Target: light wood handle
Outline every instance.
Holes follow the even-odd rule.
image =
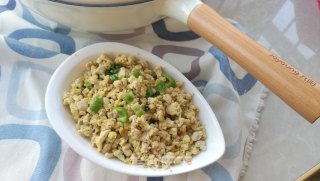
[[[263,47],[246,35],[232,25],[206,4],[200,4],[193,9],[188,18],[188,25],[191,30],[206,39],[228,55],[231,58],[252,75],[272,91],[307,120],[312,123],[316,121],[320,116],[320,85],[292,66]]]

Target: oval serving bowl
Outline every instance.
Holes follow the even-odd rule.
[[[83,157],[105,168],[126,174],[144,176],[163,176],[183,173],[198,169],[217,161],[223,154],[225,150],[225,144],[223,135],[219,124],[215,115],[209,105],[201,94],[186,77],[175,68],[160,58],[144,50],[125,44],[110,42],[100,43],[88,46],[76,52],[67,58],[56,70],[50,80],[46,90],[45,101],[46,110],[48,118],[53,128],[62,139],[75,151]],[[111,55],[120,54],[130,55],[139,59],[147,60],[152,67],[159,65],[163,67],[165,71],[177,80],[184,81],[184,91],[194,93],[193,102],[199,109],[199,116],[200,120],[205,127],[208,136],[206,142],[207,146],[207,150],[194,157],[191,164],[184,163],[173,166],[168,169],[146,168],[140,165],[128,165],[116,159],[109,159],[91,147],[89,140],[79,135],[76,130],[74,121],[68,108],[63,105],[62,97],[64,92],[70,89],[72,82],[83,74],[85,70],[85,65],[88,61],[98,57],[102,52]]]

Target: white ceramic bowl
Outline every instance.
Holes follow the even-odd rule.
[[[52,126],[59,136],[75,151],[85,158],[99,165],[108,169],[132,175],[149,176],[164,176],[188,172],[208,165],[218,160],[223,155],[225,148],[224,138],[220,127],[215,115],[209,105],[200,93],[187,78],[172,66],[158,57],[144,50],[128,45],[118,43],[108,42],[95,44],[84,48],[78,51],[65,60],[57,69],[52,76],[48,85],[45,97],[45,105],[48,118]],[[144,168],[143,166],[133,165],[128,165],[116,159],[109,159],[92,148],[89,141],[77,133],[73,119],[67,107],[63,106],[62,98],[64,91],[69,90],[72,82],[83,74],[85,70],[84,65],[89,59],[98,57],[101,53],[114,54],[121,53],[134,56],[140,59],[146,60],[153,66],[159,65],[163,67],[165,71],[177,80],[181,80],[185,82],[185,91],[194,93],[193,103],[200,108],[199,117],[206,129],[207,133],[207,150],[194,157],[191,164],[184,163],[174,166],[169,169]]]

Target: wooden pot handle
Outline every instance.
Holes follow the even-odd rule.
[[[320,88],[319,84],[277,56],[272,53],[252,39],[240,31],[222,17],[215,11],[206,4],[199,4],[191,12],[188,18],[188,25],[190,29],[210,42],[224,52],[258,80],[272,91],[307,120],[311,123],[315,122],[320,116]]]

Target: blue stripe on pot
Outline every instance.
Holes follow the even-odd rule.
[[[80,3],[66,2],[62,0],[48,0],[52,2],[59,3],[69,5],[77,6],[90,7],[111,7],[126,6],[139,4],[144,3],[146,3],[154,0],[143,0],[136,2],[121,3],[107,4],[84,4]]]

